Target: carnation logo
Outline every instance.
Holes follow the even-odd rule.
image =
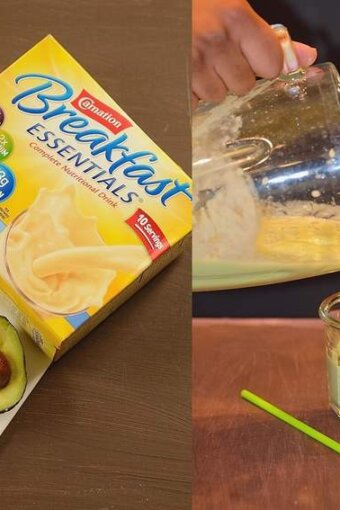
[[[85,90],[83,90],[81,94],[71,103],[75,108],[92,119],[98,122],[110,130],[114,135],[132,126],[132,123],[118,112],[97,99]]]

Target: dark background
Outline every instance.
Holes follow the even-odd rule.
[[[328,295],[340,290],[340,273],[284,284],[237,290],[202,293],[194,293],[193,304],[193,316],[221,317],[315,317],[321,300]],[[340,1],[333,0],[250,0],[250,3],[259,14],[271,24],[276,23],[282,23],[288,27],[293,39],[299,40],[317,48],[319,55],[318,62],[331,61],[340,69]]]
[[[340,67],[340,32],[339,28],[340,20],[340,2],[337,0],[250,0],[250,3],[253,7],[265,20],[271,24],[276,23],[281,23],[287,26],[293,39],[299,40],[317,48],[319,55],[319,62],[331,61],[338,67]]]

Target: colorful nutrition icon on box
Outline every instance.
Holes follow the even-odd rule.
[[[5,131],[0,129],[0,162],[10,156],[13,150],[13,140],[11,136]]]

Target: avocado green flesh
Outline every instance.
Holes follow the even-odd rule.
[[[0,389],[0,413],[8,411],[16,405],[21,399],[25,390],[27,381],[24,352],[20,339],[16,330],[6,318],[0,316],[0,350],[7,360],[11,369],[11,376],[8,384],[4,388]]]

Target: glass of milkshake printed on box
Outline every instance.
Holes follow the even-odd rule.
[[[320,307],[319,312],[321,318],[324,322],[326,326],[326,350],[327,370],[328,382],[329,400],[331,408],[334,410],[338,417],[340,417],[340,292],[330,296],[323,301]]]

